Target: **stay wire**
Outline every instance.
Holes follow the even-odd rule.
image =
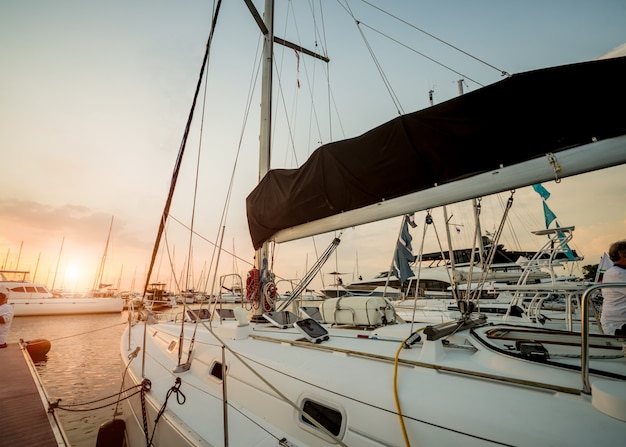
[[[362,22],[356,18],[347,1],[346,0],[345,4],[339,3],[341,7],[343,7],[354,21],[364,43],[372,59],[393,102],[396,108],[398,115],[402,115],[404,112],[397,96],[393,90],[389,81],[385,74],[383,69],[365,35],[360,25]]]
[[[508,72],[497,67],[471,54],[448,42],[406,21],[384,10],[379,7],[372,4],[366,0],[361,0],[362,2],[402,23],[403,23],[412,28],[453,49],[469,57],[474,60],[491,68],[499,72],[503,76],[508,77],[512,76]]]

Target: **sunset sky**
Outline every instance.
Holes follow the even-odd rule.
[[[0,268],[26,270],[50,287],[82,291],[92,287],[113,218],[103,281],[126,290],[141,290],[193,96],[210,27],[212,2],[151,0],[98,2],[89,0],[37,1],[7,0],[0,3],[0,151],[3,163],[0,178]],[[298,152],[288,152],[284,141],[273,159],[273,167],[301,165],[319,143],[356,136],[401,114],[429,107],[428,92],[433,89],[436,104],[457,96],[460,78],[466,93],[502,79],[498,69],[513,73],[596,59],[612,52],[623,52],[626,39],[626,2],[565,0],[513,2],[493,1],[342,1],[314,3],[330,15],[319,34],[286,25],[283,4],[290,5],[289,17],[309,9],[310,2],[278,2],[276,35],[318,51],[328,50],[333,101],[317,109],[307,108],[309,120],[290,135]],[[195,171],[191,164],[200,158],[210,174],[199,182],[194,226],[205,246],[191,250],[180,224],[173,224],[167,233],[176,276],[185,269],[186,259],[192,257],[194,283],[215,259],[210,241],[216,241],[222,213],[228,213],[222,247],[238,256],[222,255],[219,273],[245,273],[254,258],[245,218],[245,197],[257,182],[258,126],[258,92],[248,101],[260,33],[242,0],[224,1],[213,44],[206,104],[201,100],[197,108],[206,108],[202,140],[207,147],[198,157],[199,123],[190,137],[190,166],[184,167],[180,185],[188,192],[178,194],[171,214],[186,225],[190,225]],[[595,264],[611,242],[626,238],[626,166],[543,184],[553,195],[548,201],[562,226],[575,225],[574,246],[585,258],[582,265]],[[325,285],[332,281],[331,270],[344,272],[344,283],[359,274],[366,278],[389,267],[400,220],[391,220],[346,230],[339,250],[323,269]],[[275,100],[276,108],[306,107],[312,87],[327,84],[318,65],[280,47],[276,65],[283,73],[277,82],[289,94]],[[530,187],[516,192],[512,223],[519,234],[504,236],[503,243],[511,249],[536,249],[545,241],[529,233],[543,227],[542,207],[538,195]],[[282,278],[300,278],[334,237],[327,235],[279,246],[276,250],[276,272]],[[458,247],[471,244],[467,205],[451,207],[454,243]],[[483,229],[491,231],[499,224],[498,207],[509,195],[483,199],[492,211],[486,213]],[[157,259],[156,280],[172,282],[166,253]],[[340,112],[341,122],[320,131],[324,107]],[[471,58],[415,29],[423,30],[475,57]],[[419,227],[412,231],[415,245],[421,239],[423,214],[418,216]],[[425,251],[438,251],[435,234],[429,235]],[[235,171],[231,203],[225,208],[227,188]],[[580,89],[594,89],[581,78]],[[379,73],[383,72],[391,88],[386,88]],[[396,19],[370,6],[387,9]],[[247,123],[244,105],[251,104]],[[401,105],[389,98],[391,89]],[[318,277],[312,287],[323,285]]]

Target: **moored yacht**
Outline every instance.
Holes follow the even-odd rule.
[[[58,315],[85,314],[118,313],[122,311],[124,306],[124,299],[120,296],[99,297],[89,296],[54,296],[44,284],[31,282],[28,277],[30,271],[0,270],[0,290],[4,289],[8,295],[8,302],[14,309],[15,316],[35,316]]]

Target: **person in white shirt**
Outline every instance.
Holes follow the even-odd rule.
[[[8,297],[6,293],[0,292],[0,348],[7,348],[6,339],[9,332],[14,313],[13,307],[7,303]]]
[[[610,335],[626,336],[626,288],[615,287],[611,288],[602,288],[603,301],[601,317],[601,325],[604,333]],[[626,239],[613,243],[610,247],[608,252],[609,258],[613,261],[614,265],[606,270],[603,277],[603,283],[610,283],[621,282],[626,283]]]

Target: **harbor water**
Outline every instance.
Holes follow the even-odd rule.
[[[27,341],[38,339],[46,339],[52,344],[45,360],[34,364],[43,383],[49,402],[57,402],[60,398],[59,407],[54,410],[66,434],[71,447],[96,447],[99,426],[113,419],[114,415],[123,416],[122,404],[116,406],[116,397],[120,394],[122,372],[120,354],[120,346],[122,334],[128,322],[128,311],[116,314],[14,317],[7,343],[17,343],[20,339]],[[170,316],[180,319],[185,310],[182,305],[165,312]],[[242,304],[227,303],[219,307],[227,308],[238,307]],[[290,310],[297,312],[297,303]],[[201,305],[195,304],[189,308],[197,308]],[[251,311],[247,308],[247,314],[251,316]]]
[[[36,368],[44,385],[49,401],[55,402],[60,399],[59,406],[69,408],[65,410],[58,407],[55,411],[72,447],[95,447],[99,428],[101,424],[112,419],[115,411],[115,397],[119,393],[121,384],[121,364],[119,356],[120,339],[127,320],[127,312],[119,314],[18,317],[14,318],[7,342],[14,343],[24,340],[45,339],[51,342],[51,348],[44,361],[36,362]],[[122,412],[120,404],[118,414]]]

